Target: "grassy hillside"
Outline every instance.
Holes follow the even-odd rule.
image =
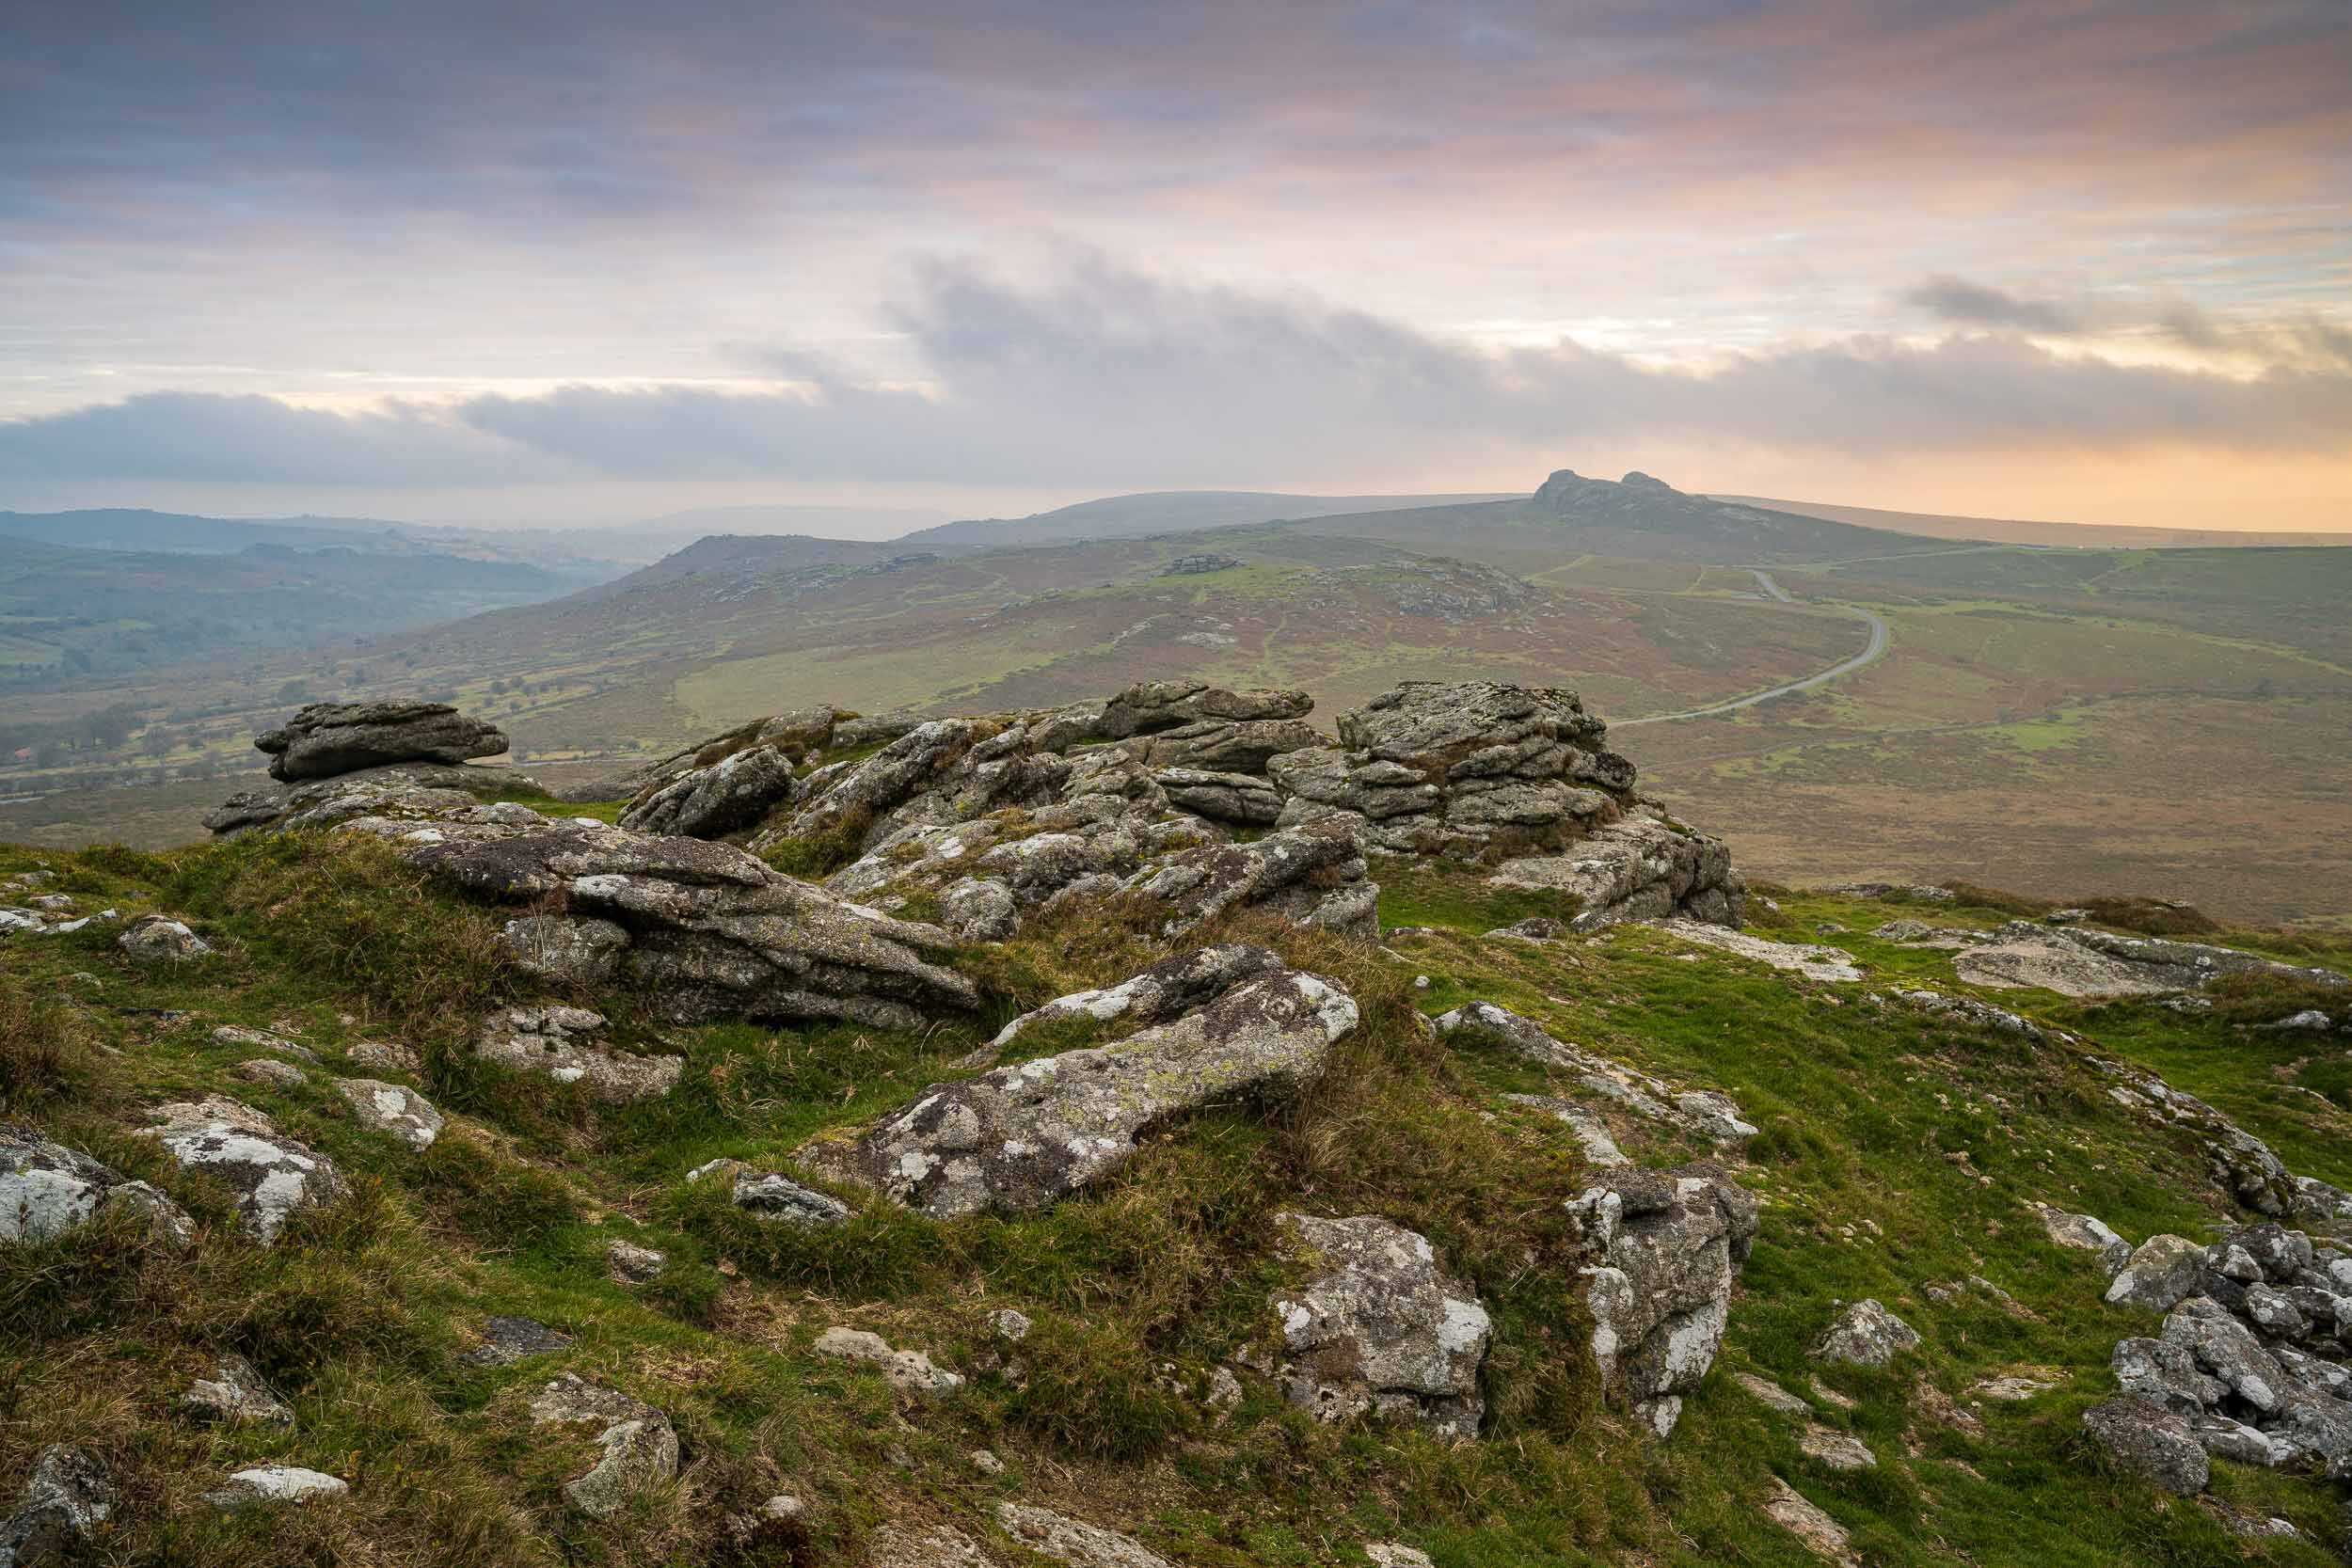
[[[102,848],[46,860],[81,908],[166,909],[190,919],[222,956],[162,974],[124,964],[108,927],[0,944],[0,1112],[167,1187],[205,1227],[185,1255],[104,1223],[35,1248],[0,1244],[0,1480],[13,1486],[40,1444],[72,1440],[103,1455],[122,1491],[102,1557],[120,1564],[859,1562],[885,1527],[952,1522],[1014,1560],[985,1511],[1010,1497],[1125,1531],[1190,1568],[1361,1563],[1367,1541],[1410,1542],[1445,1568],[1597,1563],[1801,1565],[1818,1560],[1758,1510],[1778,1477],[1836,1518],[1866,1561],[1889,1564],[2326,1563],[2343,1540],[2336,1500],[2322,1483],[2217,1464],[2216,1493],[2248,1513],[2294,1520],[2308,1540],[2240,1542],[2208,1511],[2107,1470],[2080,1434],[2080,1411],[2111,1391],[2108,1350],[2150,1317],[2105,1305],[2096,1259],[2045,1243],[2032,1203],[2093,1212],[2130,1236],[2203,1232],[2231,1214],[2192,1143],[2130,1117],[2083,1059],[2100,1050],[2160,1070],[2272,1141],[2301,1172],[2352,1183],[2352,1076],[2290,1037],[2244,1029],[2288,1000],[2257,995],[2209,1015],[2000,993],[2083,1044],[2037,1044],[1885,1000],[1899,982],[1962,993],[1943,956],[1867,936],[1901,905],[1783,895],[1767,934],[1832,942],[1870,967],[1861,985],[1816,985],[1639,927],[1548,946],[1479,934],[1522,908],[1445,865],[1380,863],[1386,923],[1437,927],[1377,951],[1263,922],[1232,928],[1343,981],[1365,1013],[1315,1095],[1279,1117],[1228,1107],[1175,1126],[1095,1193],[1032,1216],[933,1222],[869,1201],[842,1231],[791,1231],[752,1221],[684,1173],[722,1154],[785,1167],[801,1141],[903,1103],[1016,1008],[1131,973],[1159,950],[1114,906],[1092,905],[959,960],[985,988],[982,1014],[915,1035],[838,1027],[660,1029],[686,1069],[672,1097],[621,1111],[472,1060],[463,1048],[479,1015],[531,990],[489,943],[494,916],[431,890],[379,846],[293,837],[149,854]],[[1765,1205],[1720,1361],[1669,1442],[1649,1440],[1599,1401],[1562,1252],[1562,1206],[1591,1175],[1566,1129],[1500,1097],[1558,1089],[1543,1069],[1473,1041],[1433,1042],[1411,1020],[1473,998],[1502,1002],[1566,1038],[1682,1084],[1723,1089],[1760,1129],[1733,1172]],[[1200,1403],[1208,1371],[1268,1322],[1274,1211],[1383,1214],[1424,1232],[1495,1318],[1483,1439],[1456,1445],[1382,1424],[1318,1425],[1252,1378],[1230,1420]],[[238,1095],[343,1165],[355,1193],[263,1250],[233,1233],[218,1198],[128,1132],[146,1104],[212,1093]],[[685,1449],[682,1475],[601,1525],[566,1511],[559,1487],[593,1455],[531,1427],[521,1402],[559,1370],[609,1382],[668,1413]],[[360,1040],[405,1044],[450,1126],[423,1154],[358,1127],[329,1085]],[[192,1426],[175,1404],[220,1351],[246,1354],[296,1410],[294,1432]],[[1896,1309],[1927,1341],[1887,1370],[1818,1367],[1805,1353],[1838,1304],[1870,1294]],[[308,1465],[351,1482],[345,1501],[219,1515],[196,1499],[229,1469],[264,1460]],[[818,1332],[847,1323],[972,1375],[945,1400],[898,1396],[880,1375],[812,1354]],[[1841,1474],[1799,1450],[1803,1424],[1744,1392],[1736,1372],[1767,1376],[1876,1454],[1876,1468]],[[574,1343],[507,1370],[457,1359],[494,1313],[532,1316]],[[212,1041],[223,1022],[279,1031],[320,1057],[285,1089],[235,1075],[254,1049]],[[723,1517],[781,1491],[808,1505],[803,1528],[735,1556]],[[1034,1319],[1019,1382],[990,1371],[987,1313],[1009,1307]],[[652,1285],[615,1285],[604,1255],[617,1237],[668,1253]],[[1643,1165],[1701,1153],[1651,1123],[1618,1126]],[[2006,1374],[2051,1386],[2013,1404],[1979,1389]],[[2297,959],[2352,967],[2352,946],[2302,940]],[[1932,919],[1990,926],[2007,911],[1963,904]],[[640,998],[584,997],[648,1031]],[[39,858],[0,848],[0,877]]]

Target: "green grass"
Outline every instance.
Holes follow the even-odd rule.
[[[857,1196],[850,1227],[808,1232],[753,1221],[685,1170],[721,1154],[787,1171],[800,1146],[907,1102],[1011,1013],[1066,990],[1120,979],[1159,954],[1144,912],[1115,903],[1070,910],[959,959],[988,998],[977,1019],[926,1033],[726,1024],[662,1032],[687,1070],[667,1100],[620,1110],[473,1062],[462,1047],[481,1011],[532,992],[490,942],[497,917],[436,892],[378,845],[294,837],[50,857],[75,898],[185,915],[221,956],[161,974],[124,964],[107,929],[0,944],[0,1110],[172,1191],[205,1227],[184,1255],[113,1223],[39,1247],[0,1247],[0,1485],[14,1485],[41,1442],[85,1441],[114,1466],[123,1496],[103,1560],[128,1563],[702,1563],[855,1560],[882,1523],[947,1519],[982,1537],[993,1499],[1015,1496],[1131,1531],[1190,1568],[1361,1563],[1360,1542],[1411,1540],[1447,1568],[1604,1563],[1801,1565],[1814,1560],[1756,1512],[1768,1477],[1782,1476],[1838,1519],[1874,1564],[2237,1564],[2249,1551],[2204,1513],[2106,1469],[2079,1435],[2079,1412],[2109,1391],[2112,1344],[2153,1321],[2104,1304],[2096,1261],[2044,1242],[2032,1201],[2093,1212],[2135,1240],[2163,1228],[2198,1236],[2232,1214],[2191,1143],[2131,1118],[2076,1055],[1863,999],[1899,980],[1952,985],[1947,955],[1899,948],[1867,933],[1897,913],[1986,927],[2036,905],[1972,888],[1958,904],[1870,903],[1776,890],[1775,933],[1808,939],[1821,922],[1873,972],[1866,987],[1822,988],[1632,927],[1544,945],[1477,935],[1527,915],[1574,912],[1438,863],[1381,862],[1384,925],[1439,927],[1394,941],[1402,958],[1260,920],[1200,933],[1266,942],[1349,987],[1364,1014],[1316,1090],[1294,1106],[1225,1105],[1160,1131],[1120,1175],[1044,1213],[939,1223]],[[1566,1038],[1685,1085],[1724,1089],[1762,1130],[1733,1170],[1765,1203],[1721,1361],[1669,1444],[1649,1441],[1597,1396],[1562,1211],[1591,1177],[1565,1128],[1499,1100],[1565,1085],[1489,1041],[1430,1039],[1412,1018],[1478,997],[1503,1003]],[[1323,1428],[1252,1378],[1241,1411],[1219,1424],[1196,1397],[1215,1365],[1273,1333],[1277,1213],[1382,1214],[1424,1233],[1495,1319],[1483,1441],[1454,1446],[1377,1422]],[[2209,1014],[1998,995],[2208,1098],[2310,1173],[2352,1184],[2352,1072],[2306,1043],[2240,1026],[2292,996],[2241,986]],[[243,1097],[343,1165],[355,1196],[263,1251],[234,1236],[222,1197],[131,1132],[147,1103],[205,1091]],[[558,1370],[615,1383],[672,1414],[689,1458],[685,1476],[602,1527],[565,1511],[560,1486],[590,1461],[587,1444],[532,1432],[522,1402]],[[1839,1476],[1799,1453],[1796,1430],[1722,1374],[1753,1370],[1805,1395],[1809,1345],[1840,1302],[1869,1293],[1894,1307],[1928,1342],[1890,1370],[1822,1373],[1856,1407],[1816,1411],[1872,1446],[1877,1470]],[[326,1081],[365,1038],[408,1042],[451,1128],[421,1157],[356,1126]],[[299,1412],[294,1434],[193,1428],[172,1407],[211,1354],[249,1354]],[[2312,1542],[2263,1544],[2258,1561],[2319,1564],[2343,1528],[2321,1482],[2219,1465],[2216,1490],[2249,1511],[2292,1517]],[[814,1336],[834,1323],[866,1327],[973,1375],[940,1402],[899,1401],[876,1373],[814,1357]],[[349,1477],[347,1502],[218,1518],[196,1499],[229,1468],[271,1459]],[[291,1030],[326,1059],[300,1089],[262,1090],[208,1035],[224,1021]],[[453,1357],[493,1312],[530,1314],[578,1338],[570,1350],[506,1370],[466,1370]],[[723,1517],[782,1490],[811,1505],[808,1539],[736,1559]],[[1978,1433],[1935,1419],[1979,1379],[2027,1366],[2053,1370],[2061,1388],[2023,1405],[1980,1404]],[[604,1275],[614,1236],[667,1251],[662,1278],[632,1292]],[[1621,1123],[1620,1141],[1648,1165],[1711,1152],[1652,1125]],[[1008,1378],[983,1321],[998,1306],[1037,1320]],[[1936,1303],[1925,1287],[1976,1274],[2034,1315],[2022,1321],[1979,1291]],[[1125,1032],[1089,1022],[1039,1033],[1023,1053],[1067,1050]],[[2352,960],[2352,939],[2271,934],[2322,963]],[[596,999],[631,1030],[648,1027],[628,997]],[[962,1457],[983,1446],[1009,1466],[993,1479]],[[0,876],[33,859],[0,847]]]

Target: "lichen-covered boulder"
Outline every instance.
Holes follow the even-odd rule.
[[[1106,703],[1096,724],[1096,734],[1113,740],[1162,732],[1208,721],[1226,723],[1301,720],[1313,708],[1311,695],[1296,689],[1228,690],[1194,681],[1171,680],[1141,683],[1127,689]]]
[[[0,1568],[28,1568],[54,1559],[90,1535],[112,1515],[116,1492],[108,1470],[95,1455],[75,1445],[54,1444],[40,1450],[12,1513],[0,1524]]]
[[[117,939],[118,947],[132,963],[148,967],[191,961],[209,956],[215,950],[184,923],[161,914],[148,914],[132,921]]]
[[[2045,1205],[2037,1208],[2048,1238],[2057,1245],[2097,1254],[2111,1279],[2126,1264],[2133,1249],[2120,1235],[2093,1215],[2069,1212]]]
[[[1176,1568],[1168,1560],[1124,1535],[1042,1508],[1008,1501],[998,1501],[994,1513],[1000,1528],[1027,1551],[1073,1568]]]
[[[1280,970],[1245,981],[1196,1011],[1108,1046],[1044,1057],[959,1083],[931,1085],[911,1104],[850,1142],[820,1141],[803,1151],[809,1164],[942,1219],[979,1212],[1017,1212],[1048,1207],[1126,1163],[1149,1127],[1214,1101],[1241,1098],[1263,1101],[1292,1098],[1320,1076],[1331,1045],[1358,1025],[1357,1005],[1336,982],[1307,973]]]
[[[421,1094],[403,1085],[369,1079],[338,1079],[334,1085],[361,1126],[391,1136],[414,1150],[422,1150],[433,1144],[446,1122],[436,1107]]]
[[[1491,1321],[1473,1292],[1444,1271],[1426,1238],[1377,1216],[1333,1219],[1286,1212],[1276,1217],[1280,1250],[1306,1264],[1311,1275],[1301,1285],[1277,1292],[1273,1305],[1280,1338],[1277,1379],[1289,1402],[1328,1421],[1372,1413],[1421,1423],[1443,1437],[1475,1437],[1484,1408],[1478,1378],[1491,1336]]]
[[[681,1453],[675,1433],[666,1415],[623,1392],[565,1373],[548,1382],[530,1402],[529,1411],[535,1426],[595,1430],[599,1455],[588,1470],[564,1484],[564,1493],[573,1507],[593,1519],[613,1518],[637,1491],[675,1479]]]
[[[563,1006],[516,1006],[499,1010],[486,1018],[477,1033],[473,1049],[475,1056],[509,1069],[541,1074],[562,1084],[583,1084],[597,1100],[616,1105],[666,1095],[675,1085],[684,1069],[681,1057],[637,1053],[610,1045],[604,1038],[606,1021],[602,1015],[581,1008]]]
[[[185,1211],[148,1182],[137,1181],[83,1153],[47,1140],[26,1127],[0,1122],[0,1242],[34,1243],[48,1240],[78,1227],[101,1212],[135,1213],[156,1239],[183,1247],[194,1240],[195,1227]]]
[[[265,1247],[274,1243],[287,1221],[296,1213],[341,1200],[349,1189],[341,1173],[327,1157],[278,1131],[269,1117],[238,1101],[212,1097],[204,1101],[168,1103],[154,1108],[147,1135],[154,1137],[185,1170],[213,1178],[229,1187],[240,1213],[240,1228]]]
[[[2205,1248],[2187,1238],[2162,1233],[2148,1239],[2130,1254],[2123,1266],[2115,1274],[2105,1297],[2110,1304],[2137,1306],[2153,1311],[2166,1311],[2206,1288]]]
[[[1576,903],[1571,928],[1584,932],[1625,921],[1683,918],[1710,925],[1738,927],[1745,908],[1745,885],[1731,866],[1728,850],[1722,841],[1670,822],[1648,809],[1636,808],[1621,818],[1597,826],[1589,834],[1556,853],[1511,858],[1498,866],[1490,880],[1497,886],[1558,893]]]
[[[775,746],[758,745],[740,751],[669,783],[630,807],[621,817],[621,825],[636,832],[713,837],[757,824],[774,805],[789,799],[795,788],[795,760]]]
[[[2194,1496],[2203,1490],[2210,1478],[2210,1462],[2187,1418],[2155,1404],[2128,1396],[2108,1401],[2085,1411],[2082,1424],[2090,1437],[2121,1467],[2179,1496]]]
[[[300,1506],[347,1496],[350,1486],[342,1479],[308,1468],[278,1465],[267,1465],[246,1468],[230,1474],[220,1486],[204,1494],[204,1500],[226,1513],[262,1506]]]
[[[405,762],[361,768],[326,778],[277,783],[235,793],[200,820],[215,835],[232,837],[250,832],[326,829],[359,818],[412,821],[460,820],[480,813],[479,820],[539,821],[538,814],[514,801],[494,801],[486,798],[514,790],[547,793],[535,780],[516,769],[501,766]]]
[[[1921,1341],[1917,1333],[1877,1300],[1866,1298],[1845,1308],[1836,1318],[1810,1353],[1821,1361],[1869,1367],[1887,1366],[1899,1352],[1918,1347]]]
[[[600,981],[642,987],[677,1021],[839,1019],[887,1028],[917,1028],[942,1015],[968,1011],[978,1000],[971,980],[933,958],[953,945],[948,934],[935,927],[903,922],[780,873],[732,846],[680,836],[647,837],[616,828],[573,826],[496,840],[423,845],[407,851],[409,860],[468,892],[497,900],[560,900],[564,910],[504,939],[522,963],[564,944],[546,922],[594,923],[578,939],[602,951]],[[578,968],[567,962],[560,973],[577,979]]]
[[[1166,906],[1162,935],[1177,938],[1230,910],[1259,910],[1343,936],[1370,939],[1377,936],[1377,884],[1368,879],[1361,831],[1352,821],[1329,820],[1280,831],[1252,843],[1208,846],[1180,853],[1129,879],[1126,891]]]
[[[451,705],[418,701],[381,701],[345,704],[327,703],[306,705],[282,726],[255,736],[254,747],[272,757],[269,773],[280,781],[323,778],[373,766],[412,761],[453,764],[507,751],[506,736],[492,724],[462,715]]]
[[[1664,1171],[1610,1170],[1567,1207],[1572,1228],[1584,1260],[1579,1270],[1594,1327],[1590,1348],[1610,1402],[1631,1411],[1661,1437],[1672,1433],[1686,1399],[1710,1370],[1727,1323],[1731,1291],[1757,1232],[1757,1201],[1718,1167],[1702,1164]]]
[[[1162,1022],[1202,1005],[1244,980],[1282,968],[1282,959],[1270,949],[1251,943],[1226,943],[1195,948],[1164,960],[1117,985],[1059,997],[1015,1018],[983,1047],[958,1065],[969,1067],[987,1066],[1025,1032],[1038,1025],[1082,1018],[1104,1022],[1123,1019],[1145,1024]]]
[[[731,1199],[736,1207],[763,1219],[805,1227],[818,1227],[847,1223],[850,1211],[840,1200],[772,1172],[738,1171],[731,1183]]]

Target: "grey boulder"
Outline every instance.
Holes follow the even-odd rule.
[[[1289,1402],[1328,1422],[1371,1413],[1422,1424],[1443,1437],[1474,1438],[1485,1408],[1478,1379],[1491,1337],[1491,1321],[1473,1292],[1444,1271],[1426,1238],[1377,1216],[1333,1219],[1286,1212],[1276,1217],[1281,1251],[1309,1262],[1313,1274],[1301,1286],[1278,1292],[1273,1304],[1280,1336],[1279,1383]]]
[[[473,1052],[478,1058],[513,1069],[544,1075],[560,1084],[583,1084],[594,1097],[606,1103],[622,1104],[668,1094],[682,1074],[683,1059],[675,1056],[638,1054],[610,1045],[604,1040],[605,1018],[585,1009],[564,1006],[517,1006],[491,1014],[477,1032]]]
[[[1609,1402],[1632,1412],[1661,1437],[1671,1434],[1686,1399],[1711,1368],[1727,1324],[1732,1288],[1757,1234],[1757,1200],[1717,1167],[1701,1164],[1665,1171],[1612,1170],[1566,1207],[1581,1260],[1579,1273],[1594,1326],[1590,1348]]]
[[[592,1518],[605,1520],[616,1515],[636,1492],[675,1479],[681,1452],[674,1428],[662,1412],[617,1390],[565,1373],[548,1382],[530,1402],[529,1411],[535,1426],[594,1430],[598,1457],[588,1470],[565,1483],[563,1491],[573,1507]]]
[[[1921,1341],[1916,1332],[1877,1300],[1867,1298],[1849,1307],[1839,1313],[1811,1351],[1816,1360],[1868,1367],[1885,1367],[1901,1352],[1918,1347]]]
[[[1213,1102],[1239,1098],[1272,1101],[1294,1097],[1320,1076],[1331,1046],[1358,1025],[1357,1005],[1336,983],[1310,974],[1281,969],[1244,982],[1197,1010],[1108,1046],[1040,1058],[963,1082],[932,1085],[907,1107],[850,1142],[818,1142],[803,1151],[809,1164],[942,1219],[983,1212],[1010,1212],[1046,1208],[1124,1164],[1135,1154],[1137,1136],[1153,1125]]]
[[[238,1101],[213,1097],[202,1101],[167,1103],[154,1109],[146,1134],[158,1140],[183,1169],[224,1182],[234,1197],[243,1231],[262,1245],[273,1245],[287,1221],[296,1213],[332,1204],[347,1194],[347,1183],[327,1157],[278,1131],[269,1117]]]
[[[28,1128],[0,1121],[0,1242],[37,1243],[71,1232],[102,1212],[134,1213],[154,1238],[182,1247],[193,1242],[196,1228],[187,1212],[150,1183],[135,1180],[86,1154],[44,1139]]]
[[[232,1352],[217,1356],[213,1377],[197,1380],[183,1396],[182,1404],[196,1419],[208,1423],[251,1422],[279,1432],[291,1432],[295,1424],[294,1412],[268,1385],[247,1359]]]
[[[116,1498],[112,1480],[103,1464],[83,1448],[59,1444],[40,1449],[12,1514],[0,1523],[0,1568],[28,1568],[55,1558],[89,1535],[110,1517]]]
[[[160,914],[149,914],[132,921],[117,938],[117,945],[131,962],[143,966],[172,964],[199,959],[215,951],[184,923]]]
[[[443,1117],[423,1096],[403,1085],[369,1079],[338,1079],[334,1086],[349,1105],[357,1121],[369,1130],[388,1134],[416,1151],[432,1146],[445,1123]]]
[[[2118,1466],[2177,1495],[2193,1496],[2202,1491],[2210,1479],[2210,1462],[2187,1418],[2161,1406],[2128,1396],[2108,1401],[2085,1412],[2082,1422],[2087,1433]]]
[[[1337,819],[1279,831],[1253,843],[1208,846],[1183,852],[1130,879],[1126,891],[1165,907],[1162,935],[1174,939],[1231,910],[1263,911],[1300,924],[1366,940],[1377,937],[1377,884],[1368,879],[1361,832],[1354,823]]]

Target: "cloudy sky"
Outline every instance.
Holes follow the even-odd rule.
[[[1953,512],[2217,527],[2352,529],[2352,17],[2344,0],[2169,0],[1425,3],[879,0],[874,4],[256,0],[11,0],[0,12],[0,507],[139,504],[255,515],[305,509],[436,519],[592,521],[728,501],[856,502],[1001,514],[1129,489],[1523,490],[1561,465],[1610,475],[1638,466],[1688,487]]]

